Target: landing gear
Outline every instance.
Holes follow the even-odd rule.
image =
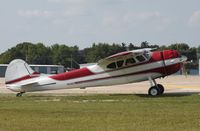
[[[164,92],[164,88],[163,85],[159,84],[157,84],[158,89],[159,87],[160,93],[161,94],[165,93]]]
[[[153,86],[149,89],[148,94],[152,96],[156,96],[160,94],[160,92],[159,88],[155,87],[157,86]]]
[[[19,92],[21,93],[17,93],[16,96],[17,97],[21,97],[23,93],[26,93],[24,92]]]
[[[150,77],[149,76],[149,81],[151,85],[151,87],[148,91],[148,94],[152,96],[156,96],[160,95],[164,93],[164,88],[161,84],[157,84],[155,80]]]

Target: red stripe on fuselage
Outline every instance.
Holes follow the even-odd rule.
[[[67,80],[77,78],[87,76],[95,74],[93,73],[87,68],[81,68],[83,69],[72,70],[74,71],[66,72],[64,73],[51,76],[49,77],[56,80]]]
[[[38,75],[27,75],[22,77],[21,77],[14,80],[12,80],[5,83],[7,84],[11,84],[21,81],[33,78],[38,77]],[[35,74],[36,74],[36,73],[32,73]],[[37,73],[37,74],[38,74],[39,73]]]
[[[101,80],[108,79],[112,79],[120,77],[126,77],[134,75],[144,74],[151,73],[158,73],[162,75],[162,77],[165,77],[165,72],[163,72],[163,68],[165,67],[158,67],[160,68],[151,69],[143,71],[141,71],[133,73],[124,74],[122,75],[112,76],[100,78],[88,80],[75,82],[76,84],[80,84],[83,83],[96,81]],[[168,71],[169,71],[167,75],[169,75],[177,72],[180,68],[180,64],[175,64],[173,65],[167,66]]]

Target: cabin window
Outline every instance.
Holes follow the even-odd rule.
[[[121,61],[117,61],[117,65],[118,67],[122,67],[124,62],[122,59]]]
[[[150,58],[150,54],[149,53],[145,53],[143,54],[146,59],[149,59]]]
[[[116,67],[116,63],[114,62],[112,63],[111,63],[106,67],[108,68],[115,69]]]
[[[135,60],[134,58],[130,58],[126,60],[126,65],[131,65],[137,62]]]
[[[138,58],[136,59],[140,62],[146,61],[145,60],[144,56],[140,55],[135,57]]]

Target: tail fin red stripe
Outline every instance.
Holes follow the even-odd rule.
[[[33,75],[28,75],[18,78],[17,79],[6,82],[6,84],[11,84],[21,81],[33,78],[38,77],[38,75],[34,75],[39,73],[33,73]]]

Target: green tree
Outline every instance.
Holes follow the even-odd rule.
[[[2,54],[1,53],[0,62],[3,63],[8,63],[14,59],[21,59],[26,60],[26,58],[28,51],[27,52],[28,46],[34,45],[32,43],[24,42],[25,43],[21,43],[17,45],[17,46],[7,50],[7,51]]]
[[[172,44],[169,46],[167,47],[170,49],[172,49],[180,51],[185,51],[190,49],[188,48],[190,48],[188,44],[184,43],[175,43],[177,44]]]
[[[197,50],[197,58],[199,61],[200,57],[200,44],[196,50]]]
[[[77,68],[80,66],[76,64],[79,63],[80,59],[79,54],[79,48],[77,46],[71,47],[69,47],[65,45],[54,44],[56,45],[52,45],[51,47],[53,62],[53,64],[60,64],[65,66],[66,67],[70,67],[72,66],[73,68]]]
[[[148,48],[149,47],[149,43],[146,41],[142,42],[141,43],[141,48]]]
[[[116,53],[124,51],[124,47],[121,45],[113,43],[114,44],[110,45],[107,43],[100,43],[96,45],[94,42],[91,48],[87,48],[84,50],[85,52],[86,61],[89,62],[96,62],[101,59],[109,56]]]
[[[45,47],[43,43],[37,43],[35,48],[37,48],[32,52],[29,53],[35,53],[35,54],[30,55],[35,57],[33,57],[34,59],[32,61],[33,64],[52,64],[52,60],[51,49],[49,47]]]

